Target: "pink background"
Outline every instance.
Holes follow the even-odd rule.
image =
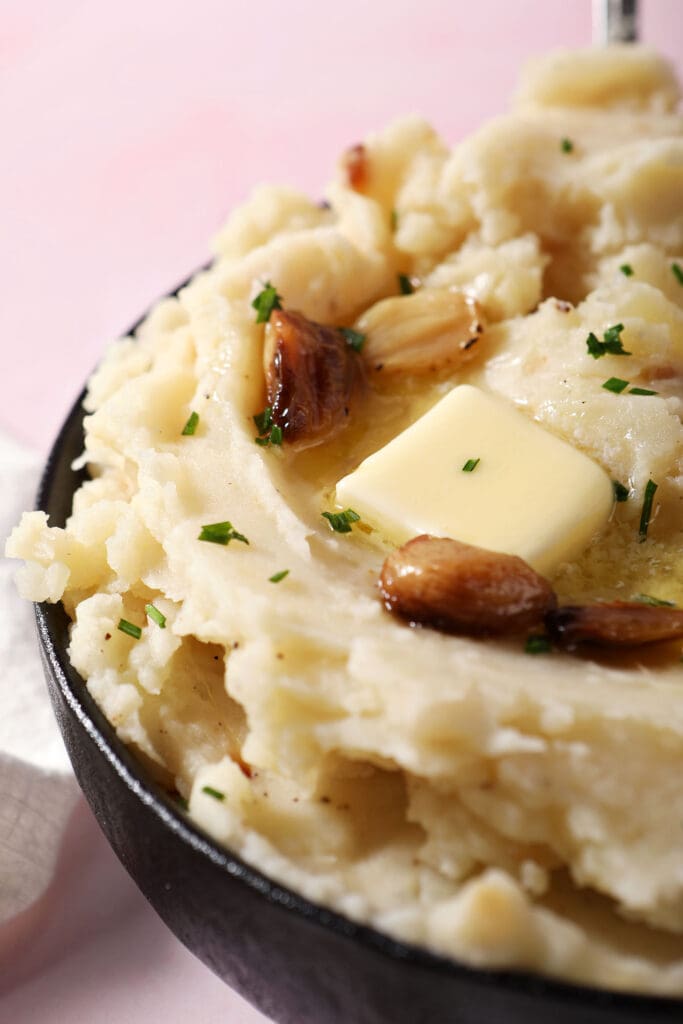
[[[417,111],[453,141],[505,107],[522,60],[552,47],[582,45],[590,41],[590,0],[380,0],[231,2],[227,0],[43,1],[0,0],[0,344],[3,357],[0,426],[44,451],[106,341],[124,330],[148,305],[206,259],[207,240],[229,210],[259,181],[286,182],[318,196],[340,150],[399,113]],[[43,902],[14,927],[12,949],[0,949],[0,1019],[20,1024],[135,1024],[145,1021],[257,1024],[262,1019],[186,953],[148,908],[107,849],[84,805],[80,807],[69,830],[57,882]],[[683,66],[683,3],[679,0],[642,0],[641,36]]]

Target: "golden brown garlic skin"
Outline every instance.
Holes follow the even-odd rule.
[[[551,585],[520,558],[490,551],[447,538],[422,535],[409,541],[388,556],[381,570],[379,585],[386,609],[409,622],[429,626],[443,631],[468,635],[503,635],[523,632],[539,624],[547,613],[556,607],[556,598]]]
[[[264,357],[268,404],[272,410],[272,422],[281,428],[284,439],[301,447],[319,443],[344,424],[354,395],[363,383],[364,375],[361,359],[338,329],[317,323],[296,312],[274,309],[267,324]]]
[[[369,180],[369,159],[365,145],[357,144],[347,149],[342,158],[342,167],[345,173],[347,184],[354,190],[361,192],[367,187]]]
[[[633,647],[675,640],[683,638],[683,610],[628,602],[616,602],[583,606],[565,606],[549,612],[545,619],[546,627],[555,644],[566,647],[573,647],[584,644],[606,647]]]

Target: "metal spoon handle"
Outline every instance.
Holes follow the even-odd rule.
[[[636,42],[638,37],[638,22],[637,0],[593,0],[593,43],[598,44],[604,44],[624,42]]]

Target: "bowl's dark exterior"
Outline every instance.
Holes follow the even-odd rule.
[[[67,659],[68,621],[61,606],[37,605],[39,639],[51,698],[78,781],[114,851],[154,908],[179,939],[219,976],[279,1024],[630,1024],[682,1023],[683,1001],[620,995],[560,983],[521,973],[479,971],[397,942],[309,902],[258,873],[193,826],[117,738]],[[80,398],[64,425],[48,461],[38,500],[55,525],[63,524],[70,511],[72,495],[81,478],[70,466],[83,447],[83,415]]]

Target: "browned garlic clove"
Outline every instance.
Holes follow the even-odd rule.
[[[475,300],[458,291],[446,288],[424,288],[412,294],[383,299],[361,315],[354,328],[365,336],[363,356],[370,370],[386,376],[392,374],[419,375],[436,372],[446,368],[456,369],[475,356],[480,348],[483,329],[482,314]]]
[[[519,633],[539,624],[548,612],[556,607],[556,598],[551,585],[520,558],[487,550],[446,538],[422,535],[412,539],[387,557],[381,571],[379,585],[386,608],[406,620],[449,632],[471,635],[498,635]]]
[[[274,309],[266,326],[264,358],[268,403],[272,410],[272,422],[281,428],[284,440],[304,447],[321,442],[343,425],[349,414],[350,403],[364,376],[361,359],[338,329],[322,325],[308,319],[300,313]]]
[[[366,148],[363,144],[356,144],[346,150],[342,158],[342,167],[345,173],[347,184],[356,191],[362,192],[367,187],[369,179],[369,160]]]
[[[616,602],[583,606],[566,606],[550,611],[545,618],[546,627],[555,644],[567,647],[588,644],[606,647],[632,647],[674,640],[683,638],[683,610],[637,603],[616,601]]]

